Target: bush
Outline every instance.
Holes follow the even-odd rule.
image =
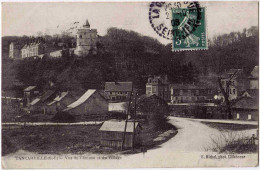
[[[222,132],[219,136],[213,137],[211,137],[211,141],[208,146],[204,147],[205,151],[211,151],[221,153],[225,152],[232,153],[248,153],[253,152],[257,153],[258,149],[257,142],[255,139],[256,139],[253,134],[252,138],[245,135],[241,132],[234,132],[230,131],[225,133]]]
[[[159,128],[165,124],[169,115],[169,111],[170,111],[168,104],[162,99],[159,97],[155,95],[152,95],[152,96],[144,98],[144,99],[139,102],[138,101],[137,108],[143,115],[145,115],[149,122],[155,129],[158,128]]]
[[[57,112],[53,118],[52,119],[53,122],[58,122],[67,123],[71,123],[75,122],[75,117],[74,117],[67,112]]]

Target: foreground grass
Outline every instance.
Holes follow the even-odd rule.
[[[119,152],[119,150],[106,148],[102,148],[100,145],[99,136],[99,129],[101,125],[89,125],[85,126],[30,126],[24,127],[18,126],[14,126],[11,128],[2,128],[2,156],[13,153],[21,149],[26,151],[38,153],[43,154],[66,154],[70,153],[77,154],[82,154],[87,152],[96,153],[112,153]],[[176,134],[176,133],[171,134],[160,141],[155,141],[153,140],[166,131],[175,129],[175,127],[167,123],[161,127],[156,130],[152,129],[152,128],[148,123],[142,125],[142,145],[137,147],[135,152],[141,152],[140,147],[144,146],[148,149],[155,147],[160,144],[168,140]]]
[[[235,153],[239,154],[250,153],[257,153],[258,151],[258,140],[253,140],[252,142],[252,136],[249,136],[242,132],[246,130],[257,129],[258,127],[257,125],[253,125],[233,124],[222,123],[208,122],[200,122],[212,128],[218,129],[220,132],[219,136],[210,137],[212,138],[209,142],[210,144],[204,148],[206,152],[207,151],[212,151],[222,153]]]
[[[218,129],[220,131],[225,131],[229,130],[236,131],[247,130],[256,129],[259,127],[256,125],[250,125],[236,124],[222,123],[208,122],[204,122],[202,121],[201,123],[205,124],[210,127],[213,128]]]

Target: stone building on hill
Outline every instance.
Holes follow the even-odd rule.
[[[21,51],[22,45],[20,43],[16,42],[11,42],[9,46],[9,58],[14,59],[21,59]]]
[[[34,43],[25,44],[21,50],[21,55],[23,59],[26,58],[31,57],[35,57],[44,54],[46,50],[46,45],[44,43],[40,42],[32,42]]]
[[[90,29],[90,25],[87,19],[85,25],[83,25],[83,27],[78,29],[76,35],[76,39],[77,45],[75,51],[74,50],[75,55],[80,56],[84,56],[88,55],[91,50],[93,54],[96,54],[97,50],[97,45],[96,47],[97,41],[97,30],[95,29]]]

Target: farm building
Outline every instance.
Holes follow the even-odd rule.
[[[40,97],[35,98],[30,104],[29,108],[28,106],[29,112],[37,113],[41,113],[46,114],[48,113],[47,108],[47,104],[51,102],[56,96],[56,91],[54,90],[49,90],[46,92]]]
[[[39,91],[36,86],[29,86],[23,90],[24,92],[24,105],[28,107],[32,101],[32,99],[36,97],[38,94],[39,96]]]
[[[89,89],[88,91],[83,94],[80,98],[71,104],[67,106],[67,108],[62,111],[68,112],[72,115],[77,119],[86,120],[96,118],[102,119],[103,118],[107,115],[108,111],[108,102],[97,90],[93,89]]]
[[[233,119],[242,120],[258,120],[259,108],[259,102],[258,97],[256,98],[248,97],[244,97],[239,100],[231,107],[232,109],[232,111]]]
[[[53,113],[53,114],[57,112],[58,111],[64,110],[66,107],[75,101],[76,101],[76,98],[73,96],[68,92],[63,92],[59,94],[54,99],[54,100],[47,104],[47,112],[49,113]]]
[[[104,122],[100,129],[100,142],[102,146],[106,147],[117,148],[121,148],[123,140],[123,136],[125,128],[125,121],[114,120],[110,120]],[[133,144],[134,124],[134,122],[127,121],[127,125],[125,137],[124,148],[132,148]],[[141,137],[140,132],[141,128],[140,124],[136,122],[135,125],[135,145],[136,145],[140,144],[141,140]]]
[[[125,105],[128,103],[124,102],[120,102],[118,103],[109,103],[109,112],[113,112],[126,113],[126,109]]]

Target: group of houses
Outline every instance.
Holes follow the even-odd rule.
[[[59,43],[57,48],[52,47],[54,46],[49,46],[40,39],[35,39],[25,43],[19,42],[11,42],[9,46],[9,58],[14,60],[34,57],[35,58],[43,58],[43,56],[47,56],[53,58],[59,58],[66,54],[66,55],[70,55],[70,56],[74,54],[78,56],[83,56],[88,55],[91,50],[94,54],[97,52],[97,30],[95,29],[90,29],[90,25],[88,21],[86,19],[86,23],[81,27],[77,29],[76,38],[76,48],[66,48],[65,44],[61,42]]]
[[[164,77],[160,76],[149,77],[146,86],[146,95],[156,95],[160,97],[166,101],[170,105],[173,110],[180,113],[184,110],[188,110],[187,108],[192,106],[195,107],[201,107],[204,111],[207,110],[210,112],[205,114],[211,115],[203,118],[225,118],[224,115],[213,114],[213,109],[221,105],[224,105],[225,101],[224,95],[221,91],[218,82],[212,83],[201,83],[183,84],[185,83],[177,84],[173,84],[168,82],[167,76]],[[259,93],[259,66],[255,66],[249,75],[245,73],[244,69],[235,69],[225,70],[224,74],[220,78],[221,83],[222,87],[228,95],[228,98],[231,102],[231,104],[233,119],[242,120],[258,120],[258,113],[259,103],[258,99]]]
[[[88,90],[78,98],[76,97],[68,91],[64,92],[61,92],[54,89],[50,89],[44,92],[40,93],[36,86],[28,86],[24,91],[24,107],[23,107],[26,112],[30,114],[48,114],[53,115],[59,112],[67,112],[72,115],[79,120],[83,119],[87,119],[91,116],[99,117],[103,115],[107,114],[108,108],[108,101],[98,90],[94,89],[90,89]]]

